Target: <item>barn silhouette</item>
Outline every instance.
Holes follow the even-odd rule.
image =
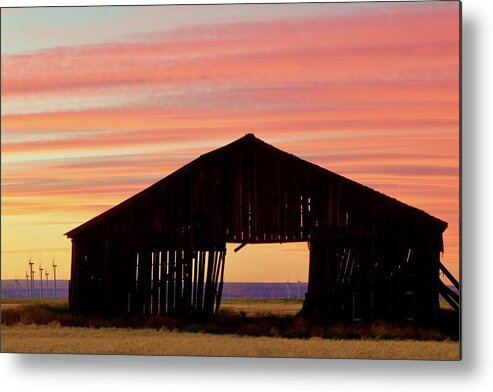
[[[350,320],[397,319],[430,320],[435,318],[439,309],[439,292],[458,310],[459,297],[442,283],[439,276],[440,269],[452,277],[439,260],[443,248],[442,235],[448,224],[424,212],[265,143],[250,133],[234,142],[203,155],[139,193],[67,233],[72,240],[72,254],[69,305],[70,313],[109,316],[141,313],[149,315],[208,316],[218,312],[220,306],[226,255],[226,243],[238,243],[237,250],[246,244],[307,242],[309,246],[309,280],[302,311],[305,315],[325,320]]]

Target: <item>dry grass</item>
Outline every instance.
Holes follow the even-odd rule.
[[[334,324],[323,326],[312,324],[306,319],[294,316],[303,304],[298,300],[236,300],[224,300],[220,315],[212,320],[184,320],[167,317],[152,317],[134,316],[127,318],[107,319],[68,315],[67,300],[2,300],[2,352],[38,352],[110,354],[185,355],[221,356],[302,357],[339,358],[424,359],[456,360],[459,356],[459,345],[456,334],[413,326],[378,321],[368,324]]]
[[[164,329],[158,330],[148,329],[86,328],[62,327],[55,324],[43,326],[27,325],[2,326],[2,352],[34,352],[59,353],[161,355],[223,356],[286,357],[313,358],[353,358],[398,359],[459,360],[459,343],[447,341],[442,342],[405,340],[401,341],[371,340],[334,340],[318,338],[302,339],[291,339],[272,337],[249,337],[245,336],[176,332]]]
[[[247,316],[294,316],[302,309],[303,300],[297,299],[277,299],[273,300],[257,299],[223,299],[221,303],[221,310],[237,314],[241,314]],[[23,305],[48,305],[62,308],[68,306],[68,301],[65,299],[0,299],[1,309],[11,309]],[[451,307],[445,300],[440,299],[440,308],[451,310]]]
[[[22,304],[14,303],[9,303],[5,304],[2,304],[1,307],[2,310],[13,309],[22,306]]]
[[[303,304],[303,300],[295,299],[276,299],[272,300],[258,299],[230,299],[221,301],[221,310],[232,312],[234,314],[241,314],[247,316],[295,316],[301,309]]]
[[[49,306],[53,308],[57,308],[61,309],[68,308],[68,299],[49,299],[41,298],[43,299],[35,298],[37,299],[23,298],[1,298],[0,303],[1,310],[12,309],[18,308],[23,306],[34,305],[43,305]]]

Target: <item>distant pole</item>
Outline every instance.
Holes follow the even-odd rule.
[[[34,261],[33,263],[31,259],[29,260],[30,272],[30,277],[31,281],[30,288],[31,288],[30,293],[30,297],[33,298],[34,298],[34,275],[35,271],[33,269]]]
[[[49,274],[48,270],[45,271],[46,283],[46,298],[49,298]]]
[[[44,267],[43,269],[40,263],[39,267],[40,275],[40,298],[42,298],[43,292],[43,273]]]
[[[54,297],[56,300],[57,296],[56,281],[56,269],[57,265],[55,264],[55,260],[53,257],[52,268],[53,266],[53,270],[54,288]]]

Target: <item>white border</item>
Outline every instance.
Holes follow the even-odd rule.
[[[439,391],[486,391],[493,385],[491,360],[493,327],[493,307],[490,301],[493,283],[491,248],[492,229],[489,223],[493,221],[492,211],[493,149],[492,143],[493,127],[491,116],[493,101],[491,96],[493,64],[493,24],[489,18],[492,14],[493,2],[486,0],[463,0],[463,9],[463,229],[463,273],[461,282],[463,289],[463,360],[459,362],[383,361],[353,360],[296,360],[229,358],[153,357],[46,355],[24,355],[0,354],[0,385],[3,391],[87,391],[93,389],[111,391],[188,391],[250,391],[254,389],[301,392],[328,388],[349,391],[416,391],[420,389]],[[206,1],[102,1],[78,0],[54,1],[0,0],[0,6],[124,4],[211,3]],[[228,1],[215,0],[214,4]]]

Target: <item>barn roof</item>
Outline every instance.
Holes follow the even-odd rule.
[[[245,147],[256,149],[268,149],[273,152],[283,154],[294,160],[298,160],[314,170],[319,171],[342,183],[348,184],[356,188],[365,192],[371,192],[388,201],[394,203],[398,203],[423,217],[431,220],[438,224],[442,231],[447,228],[447,223],[421,210],[401,202],[396,199],[374,190],[368,187],[337,174],[322,167],[279,149],[257,138],[252,134],[247,134],[233,142],[204,154],[162,179],[138,193],[77,227],[64,234],[68,237],[72,238],[82,232],[112,215],[131,205],[133,203],[157,189],[168,181],[184,172],[189,168],[196,165],[201,165],[224,156],[224,153],[238,147],[240,148]]]

